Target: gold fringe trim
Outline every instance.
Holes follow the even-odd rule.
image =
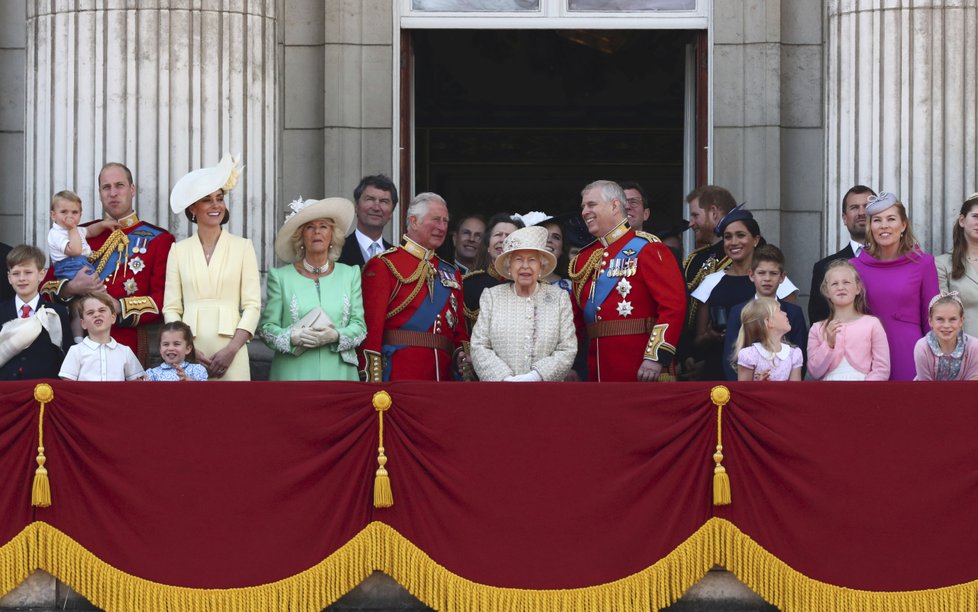
[[[746,585],[785,612],[846,612],[854,610],[873,612],[978,612],[978,581],[936,589],[900,592],[873,592],[838,587],[805,577],[764,549],[727,520],[712,518],[667,556],[640,572],[606,584],[572,589],[536,590],[495,587],[472,582],[447,570],[388,525],[374,521],[324,561],[292,577],[259,586],[228,589],[197,589],[164,585],[133,576],[103,562],[64,533],[47,524],[35,521],[0,549],[0,596],[14,588],[38,568],[50,572],[105,611],[177,609],[195,611],[279,610],[318,611],[339,599],[377,570],[390,575],[423,603],[442,612],[494,612],[500,610],[524,610],[528,612],[556,612],[561,610],[644,612],[670,606],[715,565],[724,565]]]
[[[815,611],[838,612],[857,611],[876,612],[978,612],[978,580],[951,586],[927,590],[877,592],[840,587],[810,578],[793,569],[742,532],[733,524],[723,519],[712,518],[705,524],[715,533],[717,549],[723,553],[716,562],[729,570],[745,585],[784,612],[808,612]]]
[[[24,528],[21,532],[0,548],[0,597],[14,589],[26,580],[38,567],[37,560],[35,556],[37,547],[34,545],[37,540],[36,532],[38,523],[32,523]]]

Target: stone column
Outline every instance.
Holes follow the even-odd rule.
[[[856,182],[896,193],[907,206],[914,230],[926,250],[939,254],[950,246],[952,224],[965,197],[978,187],[975,144],[978,140],[978,25],[975,0],[827,0],[826,86],[826,252],[836,251],[848,238],[840,219],[839,198]]]
[[[135,203],[140,217],[169,229],[180,239],[191,234],[187,219],[169,214],[169,189],[186,171],[215,164],[225,152],[240,154],[245,165],[244,178],[229,199],[231,232],[253,238],[265,267],[273,261],[272,242],[277,220],[274,216],[277,176],[278,95],[276,50],[277,0],[82,0],[71,1],[29,0],[27,7],[26,168],[26,235],[42,245],[47,237],[50,195],[64,188],[76,191],[84,200],[84,217],[91,218],[100,212],[96,174],[105,162],[120,161],[132,168],[138,191]]]

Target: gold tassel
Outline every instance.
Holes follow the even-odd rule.
[[[389,409],[392,403],[391,396],[384,390],[374,393],[372,402],[375,409],[378,413],[379,425],[378,468],[375,475],[373,503],[375,508],[390,508],[393,504],[392,490],[389,475],[386,469],[387,458],[383,444],[383,413]]]
[[[710,399],[717,407],[717,446],[713,458],[716,464],[713,477],[713,502],[715,506],[727,505],[731,504],[730,479],[722,463],[724,457],[722,451],[722,412],[723,406],[730,401],[730,393],[727,387],[719,385],[711,390]]]
[[[43,420],[46,403],[53,401],[54,393],[52,387],[44,382],[35,386],[34,397],[40,404],[38,427],[38,454],[36,461],[38,465],[36,469],[32,487],[32,506],[39,507],[49,507],[51,503],[51,494],[47,468],[45,468],[46,458],[44,454],[43,435]]]

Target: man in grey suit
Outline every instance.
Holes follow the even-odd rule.
[[[866,204],[870,196],[877,195],[872,189],[864,185],[855,185],[847,191],[842,200],[842,219],[847,228],[850,235],[850,243],[843,249],[815,263],[813,270],[808,311],[810,324],[827,319],[829,312],[828,303],[821,293],[820,289],[828,264],[837,259],[851,259],[859,255],[865,243],[867,226]]]
[[[383,239],[383,230],[390,220],[398,202],[397,190],[390,178],[384,175],[364,176],[354,191],[354,198],[357,226],[353,233],[348,236],[340,255],[339,262],[349,265],[363,266],[367,260],[392,247],[392,244]]]

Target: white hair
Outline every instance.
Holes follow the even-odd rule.
[[[428,213],[429,204],[433,201],[441,202],[447,209],[447,204],[441,196],[432,192],[424,192],[414,196],[407,207],[406,214],[407,218],[415,217],[420,220]]]
[[[597,180],[587,184],[581,192],[582,198],[590,191],[594,189],[598,190],[603,200],[612,203],[617,200],[618,204],[617,208],[623,219],[626,215],[624,207],[626,201],[626,197],[623,190],[619,184],[613,181],[605,180]]]

